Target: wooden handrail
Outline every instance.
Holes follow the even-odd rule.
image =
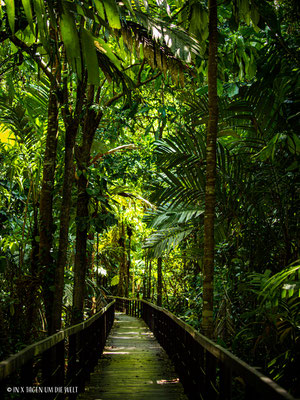
[[[28,346],[19,352],[13,355],[0,363],[0,381],[7,377],[17,369],[23,366],[28,361],[32,358],[40,355],[52,347],[71,335],[75,334],[83,330],[92,324],[108,310],[115,302],[114,300],[106,306],[93,316],[87,320],[65,329],[54,334],[40,341]]]
[[[69,327],[38,342],[28,346],[19,352],[0,362],[0,382],[2,387],[12,374],[27,375],[24,370],[32,370],[36,358],[45,358],[43,370],[44,379],[47,375],[48,383],[54,384],[59,383],[60,386],[68,386],[72,383],[73,385],[77,384],[73,378],[78,372],[72,371],[77,366],[77,354],[86,353],[85,362],[91,367],[95,362],[95,357],[99,358],[107,336],[112,325],[114,317],[114,310],[115,300],[112,300],[109,304],[85,321]],[[95,339],[95,343],[89,342],[89,336],[84,344],[82,337],[84,334],[89,335]],[[92,363],[87,358],[89,353],[93,352],[94,348],[98,350],[96,354],[92,354]],[[68,369],[67,378],[65,378],[65,365],[67,360],[68,362]],[[25,382],[25,386],[32,385],[34,376],[31,373],[32,382]],[[59,369],[59,380],[52,379]],[[67,349],[65,343],[68,339],[68,357],[64,357]],[[87,371],[82,371],[83,375],[87,375]],[[54,397],[64,398],[58,395]],[[81,387],[82,389],[82,382],[80,382]],[[97,333],[98,337],[94,337]],[[105,317],[109,314],[108,318]]]
[[[200,333],[176,316],[167,310],[142,299],[130,299],[119,297],[114,297],[117,301],[116,305],[124,309],[131,315],[142,317],[150,327],[161,344],[169,354],[178,370],[182,375],[182,380],[186,391],[192,399],[204,398],[213,399],[232,399],[233,375],[244,382],[244,398],[251,399],[256,399],[260,398],[274,400],[296,400],[293,396],[271,379],[258,371],[221,346],[217,344]],[[196,387],[198,391],[198,395],[193,394]],[[208,376],[209,371],[213,372],[212,377]],[[185,359],[180,361],[179,356]],[[228,382],[223,382],[225,377]]]

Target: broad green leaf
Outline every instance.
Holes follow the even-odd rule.
[[[76,6],[77,12],[78,14],[84,17],[85,17],[85,14],[82,7],[78,4]]]
[[[223,85],[222,81],[218,79],[217,82],[217,92],[218,96],[222,96],[223,92]]]
[[[119,14],[118,8],[116,3],[115,0],[103,0],[104,5],[106,14],[110,27],[116,29],[120,29],[121,27],[120,19]]]
[[[119,284],[119,277],[120,276],[116,275],[111,279],[111,286],[115,286]]]
[[[19,248],[19,245],[17,243],[13,242],[12,242],[9,247],[10,247],[10,250],[13,255],[15,253],[18,252]]]
[[[33,20],[31,7],[30,0],[22,0],[22,2],[25,14],[26,17],[32,32],[34,33]]]
[[[15,5],[14,0],[6,0],[5,3],[6,3],[7,13],[9,25],[13,34],[14,34],[15,30]]]
[[[105,20],[105,16],[104,7],[101,1],[102,0],[95,0],[95,6],[99,16],[101,19]]]
[[[254,25],[257,26],[258,22],[259,22],[260,16],[256,8],[252,4],[251,9],[251,19]]]
[[[139,48],[140,54],[141,55],[139,55],[141,59],[144,59],[144,46],[141,44]]]
[[[300,141],[299,137],[295,134],[293,134],[293,137],[288,137],[288,147],[290,151],[294,154],[300,154]]]
[[[201,36],[200,26],[201,16],[201,12],[202,8],[200,4],[196,3],[195,3],[192,8],[189,28],[190,32],[196,36]]]
[[[241,0],[240,3],[240,13],[241,15],[244,19],[248,26],[250,23],[250,13],[249,0]]]
[[[61,17],[61,23],[60,25],[62,38],[66,49],[67,56],[71,64],[74,71],[80,78],[82,70],[79,38],[75,23],[73,18],[67,9],[65,9]]]
[[[113,62],[116,67],[120,69],[121,68],[121,64],[120,61],[113,52],[111,48],[105,41],[100,38],[96,38],[98,39],[95,39],[95,44],[98,49],[99,50],[103,53]]]
[[[226,130],[221,130],[218,132],[218,136],[221,137],[226,136],[230,136],[238,138],[240,138],[240,137],[234,130],[228,129],[224,129]]]
[[[34,8],[36,15],[37,19],[37,23],[41,41],[45,49],[46,48],[48,47],[47,38],[48,35],[47,30],[45,15],[45,7],[43,1],[39,0],[33,0]]]
[[[295,170],[299,168],[299,163],[296,161],[295,161],[285,170],[287,171],[291,171]]]
[[[254,2],[259,14],[266,22],[271,29],[275,32],[280,33],[280,24],[278,20],[275,12],[273,8],[270,3],[265,0],[254,0]]]
[[[80,32],[84,59],[87,67],[88,75],[88,82],[97,86],[99,86],[100,82],[99,73],[98,61],[97,57],[96,50],[94,43],[94,39],[90,32],[83,28]]]
[[[229,83],[227,86],[227,87],[226,91],[229,97],[232,97],[238,94],[239,92],[239,88],[237,84],[233,83]]]

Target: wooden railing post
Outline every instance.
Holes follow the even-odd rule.
[[[54,384],[58,387],[63,387],[65,383],[65,340],[61,340],[63,341],[58,342],[55,347],[56,357],[57,371],[56,380],[56,384]],[[63,398],[63,396],[59,394],[58,398]]]
[[[68,359],[67,380],[67,386],[74,386],[75,382],[74,381],[74,376],[75,378],[77,372],[76,351],[76,334],[73,334],[69,336],[69,344]]]
[[[217,399],[216,382],[216,359],[210,352],[206,351],[205,360],[205,392],[207,396],[207,398],[213,400]]]
[[[42,385],[46,387],[49,387],[53,385],[53,381],[54,381],[52,374],[52,372],[54,368],[55,363],[54,356],[54,348],[51,348],[47,350],[42,354]]]
[[[31,359],[31,360],[21,367],[20,376],[21,385],[24,386],[31,386],[33,382],[34,377],[33,374],[33,359]]]
[[[232,370],[222,363],[220,365],[220,393],[222,393],[222,399],[227,400],[231,400],[232,392]]]

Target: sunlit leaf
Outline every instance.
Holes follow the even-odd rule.
[[[30,0],[22,0],[22,2],[25,14],[26,17],[32,32],[34,33],[33,20],[32,12],[31,8],[31,4]]]
[[[5,0],[6,6],[7,8],[7,12],[8,20],[12,33],[14,33],[15,29],[15,4],[14,0]]]
[[[78,34],[74,19],[66,7],[61,17],[61,21],[60,25],[62,37],[66,50],[68,58],[73,68],[74,72],[76,72],[80,79],[82,70],[81,59],[80,46]]]
[[[116,29],[120,29],[121,27],[120,18],[118,8],[116,3],[115,0],[103,0],[103,2],[105,9],[106,14],[110,27]]]
[[[95,45],[94,43],[94,39],[90,32],[83,28],[80,32],[82,44],[84,59],[87,66],[88,74],[88,82],[97,86],[100,84],[100,80],[98,62]]]

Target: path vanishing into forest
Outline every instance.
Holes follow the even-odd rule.
[[[113,297],[110,302],[88,319],[76,325],[71,326],[29,346],[0,363],[0,390],[5,394],[4,399],[9,400],[12,388],[32,388],[37,391],[29,399],[40,400],[40,393],[46,393],[49,400],[198,400],[231,400],[235,399],[254,400],[296,400],[293,396],[275,382],[238,358],[233,354],[197,331],[169,311],[142,299],[136,299]],[[24,399],[23,392],[14,391],[14,399]],[[16,387],[16,375],[19,379]]]
[[[104,350],[103,355],[91,376],[90,381],[87,385],[85,391],[78,399],[83,400],[165,400],[187,400],[184,390],[175,371],[174,367],[167,355],[143,320],[138,318],[129,316],[121,313],[117,313],[114,324]]]

